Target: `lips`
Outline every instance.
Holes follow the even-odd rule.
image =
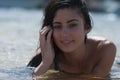
[[[70,44],[74,41],[72,40],[64,40],[60,42],[63,43],[61,44],[68,45]]]

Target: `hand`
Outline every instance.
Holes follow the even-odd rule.
[[[43,63],[44,62],[50,63],[53,64],[50,62],[53,62],[55,54],[53,47],[52,40],[51,42],[52,33],[52,29],[48,26],[44,27],[40,32],[40,43],[42,58]]]
[[[42,61],[39,66],[35,68],[34,73],[33,71],[34,75],[38,76],[36,75],[39,75],[44,74],[50,67],[54,60],[55,53],[53,47],[51,39],[52,35],[52,29],[49,27],[47,26],[43,28],[40,32],[40,44],[42,57]]]

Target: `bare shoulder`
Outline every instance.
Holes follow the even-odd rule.
[[[116,54],[116,48],[115,44],[111,41],[105,38],[99,37],[91,37],[93,38],[89,38],[91,42],[92,41],[94,43],[96,43],[96,51],[98,52],[95,53],[97,58],[99,58],[99,59],[96,66],[93,71],[93,75],[94,73],[97,74],[104,75],[108,75],[109,72],[111,68],[115,58]]]
[[[109,53],[114,54],[116,53],[116,45],[111,41],[103,37],[90,37],[89,39],[96,43],[97,43],[97,47],[96,45],[98,51],[105,54],[111,54]]]

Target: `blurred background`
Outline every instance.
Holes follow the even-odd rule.
[[[0,68],[2,67],[9,68],[13,68],[17,67],[26,66],[33,54],[32,54],[36,49],[38,45],[39,33],[40,28],[41,28],[43,17],[43,10],[45,6],[49,0],[0,0],[0,64]],[[119,33],[120,27],[120,0],[87,0],[87,4],[89,8],[91,17],[93,21],[93,28],[89,36],[100,36],[105,37],[109,39],[115,43],[117,47],[117,56],[120,56],[120,38]]]

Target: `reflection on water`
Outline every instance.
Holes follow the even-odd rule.
[[[37,79],[40,80],[120,80],[120,68],[119,70],[120,67],[116,66],[112,66],[114,67],[112,68],[109,76],[105,77],[90,77],[89,75],[89,77],[86,75],[78,75],[74,74],[73,76],[73,74],[69,74],[57,71],[51,70],[50,70],[45,74],[41,76],[38,76]]]
[[[11,69],[0,69],[0,80],[32,80],[32,72],[33,72],[32,68],[27,68],[23,67],[21,68],[17,68],[13,69],[15,68]]]
[[[35,77],[32,76],[32,73],[34,69],[35,68],[29,67],[14,68],[10,69],[0,69],[0,80],[31,80],[35,79],[40,80],[120,80],[120,69],[119,69],[120,67],[118,66],[113,66],[112,70],[111,71],[109,76],[103,78],[101,77],[89,77],[86,75],[71,74],[66,73],[53,70],[50,70],[48,71],[43,75]]]

